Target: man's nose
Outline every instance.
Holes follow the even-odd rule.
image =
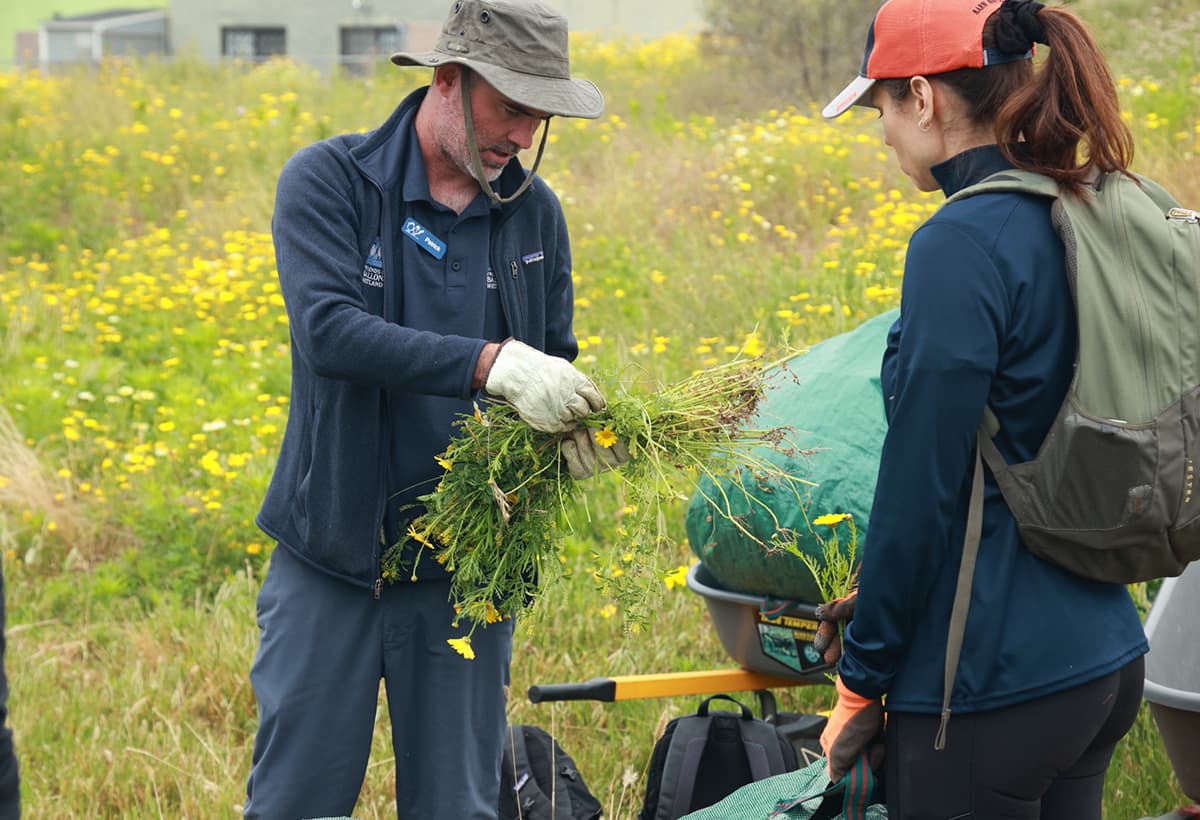
[[[522,116],[509,131],[509,139],[516,144],[523,150],[529,149],[539,126],[544,122],[541,118]]]

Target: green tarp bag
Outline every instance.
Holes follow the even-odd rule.
[[[822,341],[767,374],[767,389],[756,414],[746,425],[761,428],[789,427],[785,449],[757,448],[751,456],[814,484],[797,493],[757,481],[743,469],[701,479],[686,512],[686,531],[691,548],[718,584],[730,591],[815,603],[821,600],[813,578],[801,559],[785,551],[764,549],[782,529],[792,532],[799,550],[819,559],[822,548],[808,525],[811,520],[830,513],[849,513],[855,522],[861,555],[876,480],[880,453],[886,427],[879,376],[888,331],[900,312],[895,308],[868,320],[853,330]],[[846,543],[845,525],[839,525],[839,542]],[[753,533],[752,539],[738,525]]]

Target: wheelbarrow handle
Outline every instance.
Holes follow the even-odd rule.
[[[822,677],[805,679],[779,676],[742,669],[724,669],[673,673],[636,675],[612,677],[598,677],[582,682],[532,685],[528,691],[529,700],[533,703],[574,700],[591,700],[610,702],[623,700],[768,689],[829,682]]]
[[[566,683],[536,684],[529,687],[528,698],[533,703],[563,701],[590,700],[609,702],[616,701],[617,681],[611,678],[597,677],[584,682]]]

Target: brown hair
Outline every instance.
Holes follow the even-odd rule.
[[[1105,60],[1083,22],[1072,12],[1059,8],[1045,8],[1037,13],[1050,52],[1036,72],[1028,59],[977,69],[962,69],[937,75],[936,79],[953,89],[967,105],[968,115],[976,123],[991,122],[1000,151],[1017,167],[1042,173],[1056,180],[1067,192],[1078,193],[1094,170],[1127,172],[1134,154],[1132,134],[1121,117],[1115,83]],[[909,79],[881,81],[894,100],[904,99],[909,93]],[[990,44],[992,19],[984,33],[985,46]]]

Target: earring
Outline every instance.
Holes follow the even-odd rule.
[[[923,132],[929,131],[930,125],[930,121],[927,119],[921,119],[918,123],[918,128]]]

